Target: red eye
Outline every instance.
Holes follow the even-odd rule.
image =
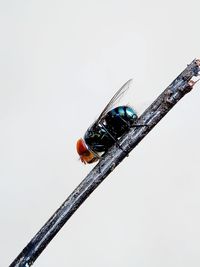
[[[88,163],[92,163],[98,160],[98,158],[90,151],[88,149],[86,145],[84,140],[83,139],[79,139],[77,142],[76,148],[81,160],[84,164]]]
[[[79,139],[77,142],[76,147],[77,151],[80,156],[86,153],[88,150],[83,139]]]

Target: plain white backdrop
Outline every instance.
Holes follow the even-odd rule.
[[[0,209],[1,213],[0,228],[0,266],[8,266],[24,247],[92,168],[81,164],[75,150],[76,140],[82,136],[87,128],[94,120],[117,89],[133,76],[135,89],[142,101],[153,99],[195,58],[200,56],[200,33],[199,18],[200,4],[199,0],[183,1],[114,1],[110,0],[94,1],[34,0],[5,1],[1,0],[0,5],[0,133]],[[185,97],[153,130],[122,163],[98,188],[71,218],[36,261],[34,266],[41,267],[69,266],[73,267],[86,266],[98,267],[102,266],[173,267],[200,266],[200,182],[199,149],[200,124],[199,119],[200,87],[198,83],[192,92]]]

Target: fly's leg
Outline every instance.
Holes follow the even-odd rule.
[[[109,132],[103,124],[101,124],[101,126],[104,130],[111,138],[111,140],[112,138],[114,142],[115,140],[116,144],[118,140]]]
[[[149,126],[146,124],[134,124],[132,125],[125,120],[120,116],[118,117],[130,128],[134,127],[138,127]]]
[[[99,170],[100,175],[101,173],[101,168],[100,163],[98,168]]]
[[[131,127],[130,123],[129,123],[125,120],[121,117],[123,116],[119,116],[120,119],[130,128]]]
[[[113,140],[122,151],[126,152],[121,146],[118,141],[119,140],[115,138],[106,128],[102,123],[101,126],[105,131]]]
[[[131,125],[131,127],[148,127],[148,125],[146,124],[135,124]]]

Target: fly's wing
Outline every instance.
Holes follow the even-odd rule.
[[[104,109],[103,110],[97,120],[96,120],[95,124],[99,122],[107,113],[118,100],[119,102],[119,100],[126,92],[129,88],[132,81],[132,79],[129,79],[115,94],[111,99]]]

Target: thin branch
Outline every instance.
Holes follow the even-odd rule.
[[[109,150],[98,163],[72,193],[61,206],[40,230],[27,245],[9,267],[26,267],[31,266],[49,243],[62,227],[79,207],[97,187],[129,153],[152,129],[168,112],[186,93],[190,92],[193,87],[194,83],[191,79],[195,76],[199,76],[200,66],[200,60],[193,60],[191,64],[187,66],[185,70],[170,84],[156,100],[152,103],[140,117],[136,123],[139,125],[147,125],[145,126],[132,128],[119,140],[119,144],[116,144],[112,147]]]

